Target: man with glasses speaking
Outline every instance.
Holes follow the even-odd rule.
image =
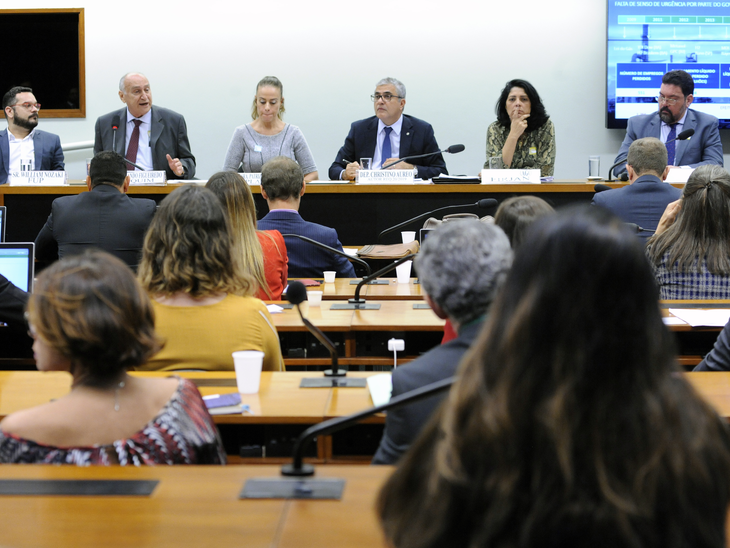
[[[653,114],[632,116],[629,120],[626,135],[614,163],[618,163],[626,160],[631,142],[646,137],[656,137],[666,144],[668,155],[668,167],[688,166],[693,168],[705,164],[714,164],[723,166],[723,150],[719,130],[719,123],[716,117],[688,108],[693,101],[694,83],[692,76],[683,70],[673,70],[664,74],[658,97],[658,111]],[[682,132],[690,129],[695,131],[689,140],[675,140]],[[626,163],[615,168],[614,173],[617,176],[626,171]]]
[[[375,116],[354,122],[346,139],[329,171],[330,180],[354,180],[356,172],[360,167],[360,158],[372,158],[371,169],[380,169],[388,164],[402,158],[440,151],[432,126],[426,122],[402,113],[406,103],[406,90],[404,84],[393,78],[384,78],[377,83],[375,92],[371,97],[374,103]],[[413,169],[417,178],[428,179],[444,174],[448,174],[442,154],[438,153],[414,160],[413,163],[401,162],[391,168],[396,169]]]
[[[38,123],[38,113],[41,107],[29,87],[13,87],[3,96],[2,105],[8,126],[6,130],[0,131],[0,184],[6,184],[9,172],[22,171],[46,171],[65,170],[64,157],[59,137],[54,134],[35,129]]]

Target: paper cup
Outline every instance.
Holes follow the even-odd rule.
[[[402,233],[401,231],[402,238],[402,242],[403,244],[407,244],[413,242],[415,239],[416,232],[414,231],[403,231]]]
[[[406,262],[396,267],[397,280],[398,284],[406,284],[410,283],[410,277],[411,273],[412,261],[406,261]]]
[[[307,294],[308,301],[310,306],[315,307],[319,307],[321,304],[323,292],[321,291],[308,291]]]
[[[232,353],[234,364],[237,385],[239,393],[248,394],[258,393],[260,384],[264,352],[258,351],[237,351]]]
[[[335,281],[336,275],[336,271],[324,271],[324,279],[325,283],[334,283]]]

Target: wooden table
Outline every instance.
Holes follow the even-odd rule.
[[[367,299],[388,300],[423,300],[422,286],[417,282],[416,278],[412,278],[409,284],[398,284],[396,278],[382,278],[389,284],[376,284],[364,285],[361,291],[360,296]],[[346,300],[354,296],[357,285],[350,282],[355,281],[359,282],[363,279],[343,278],[336,278],[334,283],[323,283],[318,287],[309,287],[308,290],[319,290],[323,291],[323,300]],[[297,279],[289,279],[290,282]]]
[[[239,500],[238,496],[246,480],[253,477],[279,477],[279,468],[274,466],[201,466],[101,467],[4,465],[0,469],[0,479],[114,479],[159,480],[159,484],[150,497],[93,496],[83,497],[59,496],[0,496],[0,513],[3,517],[1,545],[16,548],[75,548],[212,547],[245,546],[249,548],[299,548],[314,547],[367,548],[383,546],[381,533],[374,511],[374,501],[381,486],[393,469],[385,466],[330,466],[317,468],[317,477],[337,477],[347,479],[341,501],[291,500]]]

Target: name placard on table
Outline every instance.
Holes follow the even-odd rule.
[[[130,177],[130,186],[163,186],[167,184],[166,177],[166,173],[163,169],[159,171],[128,171],[127,173]]]
[[[261,173],[239,173],[250,187],[251,185],[255,186],[261,186]]]
[[[394,169],[386,170],[357,170],[356,175],[356,184],[408,184],[414,182],[414,173],[412,169],[406,169],[402,170]]]
[[[62,186],[67,184],[68,175],[66,171],[13,171],[8,173],[8,184],[12,186]]]
[[[483,169],[481,172],[482,184],[540,184],[540,177],[541,171],[538,169]]]

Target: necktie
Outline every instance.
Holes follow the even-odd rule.
[[[385,135],[382,148],[381,161],[381,166],[386,163],[386,162],[391,156],[391,147],[390,134],[392,131],[392,127],[385,127],[384,129]]]
[[[675,160],[675,149],[676,141],[674,140],[676,137],[676,128],[677,124],[672,124],[670,127],[671,129],[667,137],[666,145],[668,156],[668,165],[673,167]]]
[[[133,123],[136,125],[131,135],[126,155],[126,159],[132,162],[136,163],[139,144],[139,140],[140,132],[139,127],[142,121],[134,118]],[[134,170],[134,167],[127,165],[128,169]]]

